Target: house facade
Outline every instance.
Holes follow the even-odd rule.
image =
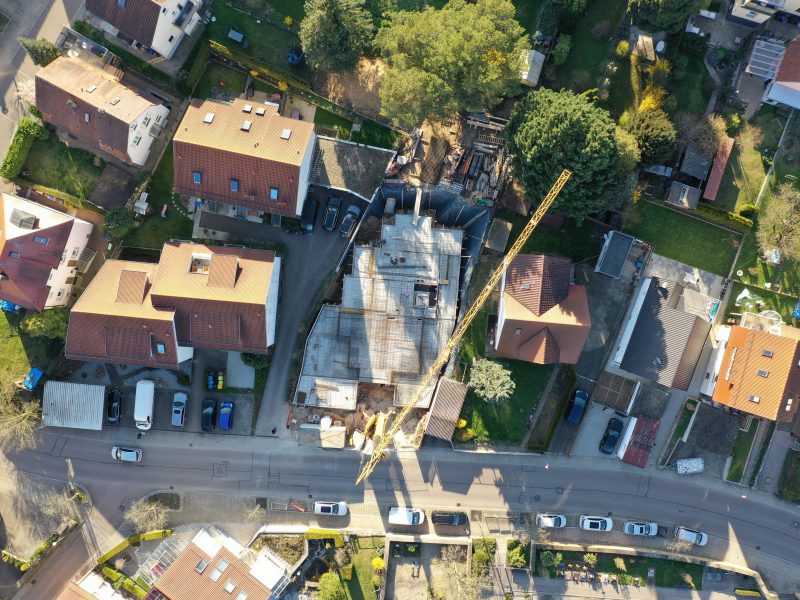
[[[313,123],[281,117],[275,104],[258,104],[239,99],[229,103],[206,100],[193,100],[173,137],[175,189],[179,194],[193,198],[206,210],[261,222],[265,213],[295,218],[301,216],[307,192],[316,143]]]
[[[270,251],[210,246],[190,243],[168,243],[164,247],[158,264],[114,260],[106,262],[76,303],[71,312],[65,352],[70,359],[85,360],[177,369],[183,362],[192,358],[194,349],[201,348],[264,354],[274,342],[280,271],[280,258]]]
[[[201,20],[199,12],[203,5],[201,0],[88,0],[85,8],[99,19],[99,27],[114,37],[118,37],[131,45],[138,45],[147,50],[151,50],[168,59],[172,58],[184,37],[193,34]]]
[[[539,254],[516,256],[504,274],[501,281],[495,344],[496,356],[542,364],[564,363],[576,364],[592,327],[585,286],[571,284],[571,263],[568,258]]]
[[[78,273],[87,268],[95,254],[86,247],[94,225],[90,223],[31,201],[3,192],[0,196],[0,217],[2,224],[0,235],[0,299],[7,300],[32,311],[39,311],[67,304]]]
[[[70,135],[126,163],[141,167],[146,162],[154,141],[160,134],[168,119],[169,111],[166,107],[142,96],[132,89],[119,82],[116,77],[77,58],[60,57],[36,73],[35,83],[36,105],[42,113],[45,120]]]
[[[796,14],[800,9],[800,0],[735,0],[731,3],[730,10],[730,15],[748,24],[755,26],[763,23],[774,16],[779,12],[791,14]]]

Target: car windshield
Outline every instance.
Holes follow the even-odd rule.
[[[413,513],[412,515],[411,522],[415,525],[419,523],[419,516],[417,513]]]

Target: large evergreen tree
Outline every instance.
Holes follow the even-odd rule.
[[[515,158],[515,175],[522,183],[535,204],[544,197],[563,169],[570,169],[573,175],[560,194],[553,207],[554,212],[580,219],[591,213],[605,209],[610,205],[615,190],[624,179],[614,122],[607,111],[598,107],[586,97],[567,91],[558,92],[543,88],[532,91],[516,105],[505,131],[509,149]]]
[[[642,111],[626,112],[620,120],[620,126],[636,138],[641,154],[641,161],[643,165],[665,164],[671,158],[675,150],[676,131],[667,114],[661,109]]]
[[[371,43],[374,35],[374,28],[371,16],[364,6],[364,0],[305,0],[305,17],[300,24],[300,37],[303,49],[310,64],[317,69],[337,71],[352,68]]]
[[[637,15],[638,24],[652,31],[665,30],[670,33],[675,33],[681,30],[686,23],[687,19],[701,7],[703,0],[630,0],[630,7]]]
[[[524,31],[515,18],[515,6],[508,0],[479,0],[470,4],[463,0],[450,0],[440,11],[430,7],[423,10],[392,13],[390,22],[380,30],[375,42],[388,64],[385,80],[387,84],[381,86],[382,113],[398,123],[407,126],[416,125],[426,117],[439,118],[452,116],[455,110],[477,111],[496,105],[508,94],[516,90],[519,82],[523,51],[529,48]]]

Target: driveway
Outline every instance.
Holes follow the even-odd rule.
[[[592,402],[585,414],[571,451],[571,455],[586,456],[618,460],[615,454],[608,456],[599,452],[599,444],[610,418],[615,417],[621,419],[626,426],[627,420],[614,410],[597,403]]]

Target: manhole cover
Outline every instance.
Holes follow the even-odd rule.
[[[540,495],[534,495],[533,497],[534,501],[539,502],[541,498]]]
[[[213,465],[213,477],[222,477],[226,476],[227,472],[227,464],[221,463],[217,463]]]
[[[792,524],[793,527],[797,529],[800,529],[800,522],[796,521],[795,520]]]

